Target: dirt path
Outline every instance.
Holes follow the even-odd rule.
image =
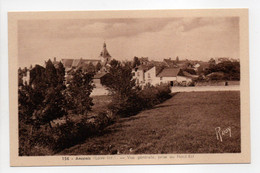
[[[240,90],[240,86],[238,85],[231,85],[227,86],[203,86],[187,87],[172,87],[172,89],[171,89],[173,93],[176,92],[186,92],[203,91],[238,91]]]
[[[144,111],[135,116],[128,118],[123,118],[118,122],[110,126],[99,136],[87,139],[85,142],[64,150],[58,154],[69,155],[113,154],[150,154],[173,153],[193,153],[240,152],[240,99],[238,91],[224,91],[219,92],[204,92],[178,93],[170,99],[152,109]],[[232,130],[232,137],[222,137],[225,142],[221,142],[216,139],[215,127],[223,129],[230,127]]]

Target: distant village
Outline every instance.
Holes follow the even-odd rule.
[[[133,61],[131,61],[133,78],[136,80],[136,84],[142,87],[148,84],[153,85],[157,85],[167,83],[171,86],[194,86],[194,81],[200,79],[207,80],[214,76],[225,76],[224,72],[220,71],[216,71],[204,73],[210,68],[210,65],[216,65],[224,62],[239,63],[239,59],[235,59],[224,57],[212,58],[207,62],[196,60],[187,60],[189,59],[181,60],[178,56],[174,59],[168,58],[164,59],[161,61],[157,61],[151,60],[147,57],[134,57]],[[84,71],[88,71],[91,67],[95,72],[93,81],[96,88],[104,88],[102,81],[105,77],[108,72],[107,69],[109,68],[112,57],[108,52],[106,43],[104,43],[102,50],[99,55],[97,59],[62,59],[58,62],[55,57],[52,62],[57,69],[59,62],[61,62],[65,69],[65,79],[69,80],[71,76],[71,72],[80,68]],[[24,84],[30,84],[30,71],[34,69],[32,65],[30,68],[25,67],[24,69],[19,68],[18,72],[19,74],[19,78],[23,81],[20,81]]]

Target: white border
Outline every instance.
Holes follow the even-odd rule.
[[[0,0],[0,10],[1,14],[0,25],[1,38],[0,47],[0,112],[0,172],[39,172],[66,172],[77,171],[104,172],[171,172],[175,171],[188,172],[250,172],[256,172],[260,170],[260,151],[258,148],[260,144],[258,129],[259,130],[260,114],[259,102],[260,90],[258,90],[260,84],[259,79],[259,65],[260,60],[258,56],[260,55],[259,46],[260,35],[259,31],[260,25],[260,3],[256,0],[247,1],[243,0],[228,0],[224,1],[214,0],[184,1],[186,0],[166,1],[145,0],[147,1],[136,0],[125,2],[121,0],[111,0],[93,1],[93,2],[86,0]],[[252,164],[237,164],[183,165],[164,165],[156,166],[152,165],[146,166],[92,166],[84,167],[80,166],[66,167],[43,167],[39,168],[35,167],[31,168],[9,168],[9,130],[8,79],[8,70],[7,27],[7,11],[57,11],[86,10],[111,10],[134,9],[166,9],[215,8],[236,8],[234,7],[245,8],[249,8],[250,50],[250,86],[251,94],[250,98],[251,110],[251,136]]]

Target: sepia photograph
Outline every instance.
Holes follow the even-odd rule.
[[[71,165],[122,164],[158,164],[193,163],[250,163],[249,102],[248,45],[248,26],[247,9],[236,10],[194,10],[126,11],[74,12],[37,12],[9,13],[9,60],[11,91],[10,109],[11,159],[12,165],[51,165],[50,160],[56,159],[52,165],[64,165],[66,160]],[[33,162],[24,163],[28,159]]]

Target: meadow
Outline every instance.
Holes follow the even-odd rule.
[[[240,91],[211,91],[209,92],[192,92],[174,93],[173,97],[154,107],[143,111],[134,116],[118,119],[117,122],[105,128],[101,134],[88,138],[82,143],[66,149],[58,153],[58,155],[95,155],[118,154],[153,154],[186,153],[237,153],[241,152],[241,139],[240,116]],[[95,105],[93,111],[105,109],[106,104],[109,100],[108,96],[99,96],[94,99]],[[216,128],[221,131],[226,132],[229,128],[231,134],[227,133],[216,133]],[[222,142],[217,137],[218,134],[222,134]]]

